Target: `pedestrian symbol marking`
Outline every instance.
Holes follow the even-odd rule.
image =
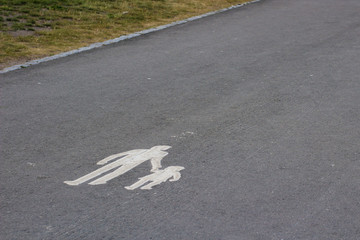
[[[92,172],[73,181],[65,181],[66,184],[71,185],[78,185],[97,177],[102,174],[111,170],[115,169],[114,171],[103,176],[89,183],[91,185],[95,185],[104,184],[108,181],[125,173],[129,171],[144,162],[150,161],[152,165],[151,171],[153,172],[161,168],[161,161],[168,153],[164,151],[172,147],[169,146],[155,146],[149,149],[138,149],[116,154],[110,156],[102,160],[97,163],[99,165],[103,165],[111,161],[114,161]]]
[[[130,186],[124,187],[129,190],[133,190],[150,181],[150,183],[140,188],[143,189],[152,189],[152,187],[157,185],[170,179],[170,181],[175,181],[179,180],[181,176],[179,172],[184,169],[184,167],[178,166],[171,166],[161,170],[161,160],[169,153],[165,151],[171,148],[171,146],[162,145],[158,146],[155,146],[149,149],[137,149],[112,155],[99,161],[96,165],[104,165],[104,166],[73,181],[63,181],[68,185],[75,186],[90,181],[88,184],[95,185],[105,184],[109,181],[131,170],[141,164],[147,161],[150,161],[152,167],[150,171],[152,174],[143,177],[137,182]]]

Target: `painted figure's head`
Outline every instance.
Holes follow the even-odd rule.
[[[172,146],[160,145],[159,146],[155,146],[150,149],[164,151],[170,149],[171,147]]]

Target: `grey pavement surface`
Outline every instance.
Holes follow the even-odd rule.
[[[177,240],[206,239],[236,240],[241,239],[335,239],[360,240],[360,0],[264,0],[258,3],[94,50],[0,75],[1,96],[0,119],[1,136],[0,201],[0,239],[173,239]],[[150,163],[145,163],[104,185],[90,185],[68,186],[62,181],[75,179],[97,169],[96,162],[109,155],[134,149],[150,148],[156,145],[170,145],[169,154],[162,161],[163,167],[184,165],[181,180],[163,183],[152,190],[128,190],[124,188],[149,173]]]

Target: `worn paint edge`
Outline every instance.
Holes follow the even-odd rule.
[[[2,70],[0,70],[0,73],[5,73],[16,70],[29,67],[29,66],[57,59],[97,48],[122,41],[124,40],[133,38],[150,33],[158,31],[174,26],[182,24],[196,20],[230,10],[242,7],[249,4],[256,3],[262,0],[254,0],[249,2],[248,2],[231,6],[230,7],[211,12],[196,16],[188,18],[187,19],[178,21],[152,28],[144,30],[130,34],[121,36],[117,38],[112,39],[102,42],[94,43],[88,46],[73,50],[47,57],[30,61],[25,63],[5,68]]]

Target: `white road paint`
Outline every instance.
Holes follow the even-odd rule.
[[[171,136],[172,138],[179,139],[184,139],[191,136],[193,136],[196,134],[193,132],[188,131],[184,132],[179,135],[175,135]]]
[[[157,170],[156,172],[140,178],[138,179],[140,180],[130,186],[126,186],[125,188],[129,190],[134,190],[141,186],[143,187],[139,188],[145,190],[151,190],[153,186],[155,186],[167,181],[167,180],[172,181],[177,181],[181,178],[181,174],[178,172],[184,169],[184,167],[180,166],[171,166],[161,170]],[[141,185],[147,184],[144,186]]]
[[[89,183],[91,185],[95,185],[104,184],[108,181],[125,173],[129,171],[144,162],[149,161],[151,162],[152,166],[151,172],[157,172],[161,166],[161,161],[168,153],[164,151],[171,148],[171,146],[155,146],[149,149],[138,149],[116,154],[110,156],[102,160],[97,163],[99,165],[106,165],[98,169],[75,180],[71,181],[65,181],[63,182],[69,185],[79,185],[85,182],[93,179],[111,170],[115,170]],[[111,161],[114,161],[108,164],[106,164]]]
[[[65,57],[71,55],[90,50],[101,47],[107,45],[119,42],[124,40],[133,38],[142,35],[158,31],[174,26],[182,24],[196,20],[233,9],[242,7],[249,4],[256,3],[262,0],[255,0],[245,3],[236,5],[216,11],[210,12],[202,15],[191,17],[187,19],[156,27],[137,32],[127,35],[121,36],[117,38],[109,40],[102,42],[95,43],[88,46],[51,56],[40,59],[30,61],[23,64],[13,66],[0,70],[0,74],[24,68],[41,63]],[[126,15],[126,12],[122,13]]]

